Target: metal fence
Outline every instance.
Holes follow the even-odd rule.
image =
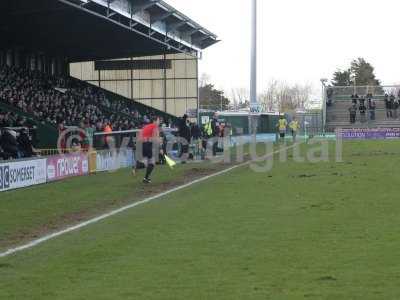
[[[383,99],[386,93],[388,95],[393,95],[400,98],[400,85],[388,85],[386,86],[342,86],[326,87],[326,94],[327,100],[332,99],[333,101],[338,100],[350,100],[352,95],[357,95],[360,97],[364,97],[371,94],[374,99]]]

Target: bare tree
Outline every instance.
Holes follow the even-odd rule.
[[[247,89],[243,88],[233,88],[231,92],[231,96],[234,107],[234,109],[245,108],[247,108],[249,104],[249,92]]]
[[[279,106],[278,105],[278,96],[277,98],[278,92],[278,81],[274,79],[273,79],[268,82],[267,86],[261,94],[259,94],[258,98],[259,102],[262,106],[264,111],[268,111],[270,112],[278,110]]]
[[[267,111],[278,111],[282,112],[293,111],[299,109],[304,109],[306,105],[310,100],[310,97],[312,93],[312,87],[306,84],[304,85],[299,84],[291,85],[283,81],[279,81],[273,78],[267,85],[266,89],[259,95],[259,100],[263,107]]]

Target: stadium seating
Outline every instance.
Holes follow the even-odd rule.
[[[86,121],[98,131],[102,131],[108,123],[114,131],[126,130],[140,128],[143,124],[148,122],[152,116],[157,115],[164,117],[165,122],[173,122],[173,117],[130,100],[123,99],[123,97],[111,94],[99,88],[70,77],[56,77],[47,75],[38,71],[32,71],[20,68],[1,66],[0,71],[0,105],[12,107],[14,112],[3,114],[0,118],[0,127],[20,127],[25,126],[28,118],[20,115],[28,116],[34,123],[46,124],[56,128],[62,123],[66,126],[81,126],[82,122]]]

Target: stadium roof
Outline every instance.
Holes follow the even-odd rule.
[[[55,54],[65,57],[70,61],[78,61],[137,56],[184,52],[196,55],[202,50],[218,42],[217,36],[161,0],[0,0],[0,33],[2,37],[0,45],[3,49],[11,46],[18,47]]]

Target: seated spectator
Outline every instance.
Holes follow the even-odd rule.
[[[140,114],[134,102],[118,100],[110,101],[101,89],[91,86],[84,82],[69,77],[53,76],[36,71],[14,67],[0,66],[0,101],[31,115],[42,123],[47,123],[56,127],[63,123],[63,127],[78,126],[84,121],[89,123],[87,127],[92,127],[102,132],[104,124],[106,119],[113,130],[126,130],[139,128],[153,117],[151,111],[144,111],[144,114]],[[9,112],[0,112],[0,127],[17,127],[26,126],[27,120]]]

